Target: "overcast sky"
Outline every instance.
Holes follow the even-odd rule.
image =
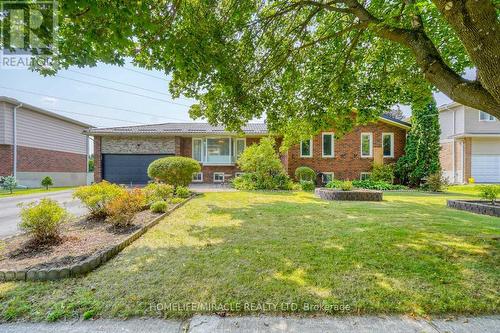
[[[0,94],[70,117],[97,127],[122,126],[137,124],[192,121],[188,115],[189,106],[195,101],[182,98],[173,100],[168,91],[168,78],[160,72],[143,70],[128,63],[125,67],[112,66],[102,64],[93,68],[72,68],[66,71],[62,71],[53,77],[44,77],[24,69],[0,69]],[[449,99],[442,94],[435,94],[438,105],[449,103]],[[409,114],[409,108],[403,108],[405,112]]]

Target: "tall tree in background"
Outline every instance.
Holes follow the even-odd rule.
[[[405,155],[399,159],[396,168],[398,177],[409,182],[412,185],[416,186],[420,185],[423,179],[441,170],[439,158],[440,147],[439,140],[440,135],[439,112],[434,98],[428,97],[416,101],[412,103],[412,127],[408,135],[405,150]]]

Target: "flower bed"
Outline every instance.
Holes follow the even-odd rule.
[[[455,209],[467,211],[472,212],[478,214],[493,216],[500,217],[500,205],[494,205],[490,202],[486,201],[470,200],[447,200],[447,206]]]
[[[98,220],[83,219],[67,225],[63,231],[61,239],[58,243],[49,245],[42,248],[31,246],[29,237],[25,234],[12,237],[3,242],[0,252],[0,281],[25,280],[55,280],[75,276],[89,272],[110,259],[143,234],[150,228],[158,223],[162,218],[181,206],[191,198],[192,196],[182,202],[172,205],[165,213],[160,214],[144,211],[135,214],[132,225],[126,228],[116,228],[111,225]]]
[[[315,195],[323,199],[328,200],[353,201],[382,201],[383,197],[383,192],[381,191],[369,190],[359,189],[344,191],[336,189],[322,188],[315,188]]]

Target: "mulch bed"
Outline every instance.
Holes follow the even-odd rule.
[[[119,243],[129,235],[142,227],[161,214],[156,214],[146,210],[135,214],[132,225],[126,228],[115,228],[110,224],[102,220],[93,220],[86,217],[69,223],[64,226],[62,230],[60,239],[54,241],[50,244],[44,245],[40,245],[34,244],[26,234],[21,234],[0,242],[0,270],[11,270],[48,269],[67,266],[83,261],[95,253],[105,248]]]

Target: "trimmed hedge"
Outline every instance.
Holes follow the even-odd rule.
[[[301,181],[310,181],[314,182],[316,179],[316,172],[312,169],[310,167],[304,166],[300,166],[302,167],[298,167],[295,171],[295,174],[296,180]]]
[[[150,164],[148,168],[148,176],[153,179],[172,185],[175,187],[182,186],[188,186],[191,182],[193,173],[200,172],[201,168],[199,162],[191,158],[175,156],[176,157],[168,157],[157,159]]]

